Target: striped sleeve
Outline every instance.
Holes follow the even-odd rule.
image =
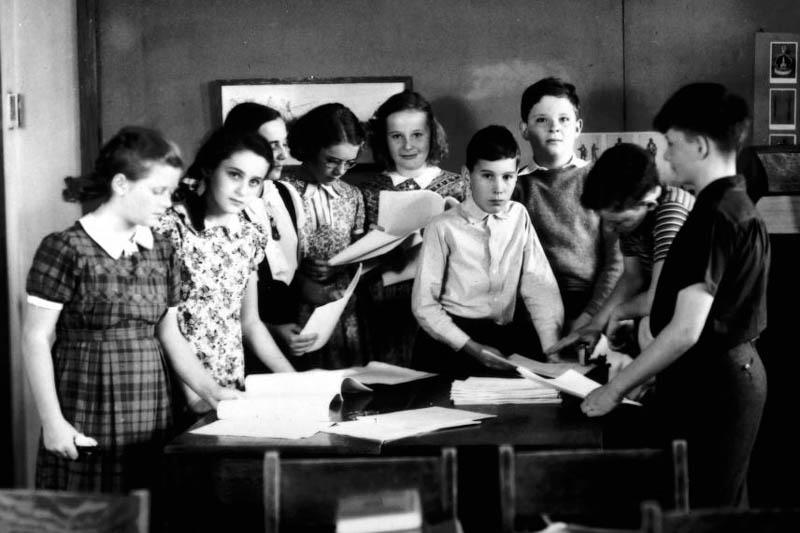
[[[654,240],[653,263],[665,260],[673,240],[684,223],[694,205],[695,197],[688,191],[675,187],[667,187],[667,190],[656,212],[656,219],[653,231]]]

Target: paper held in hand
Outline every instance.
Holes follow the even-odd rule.
[[[331,258],[328,263],[333,266],[364,261],[385,254],[400,245],[408,237],[427,225],[435,216],[444,211],[446,205],[452,203],[435,192],[427,190],[418,190],[414,191],[381,191],[379,198],[379,212],[377,225],[382,229],[373,229],[360,239]]]
[[[548,385],[564,393],[579,397],[584,398],[593,390],[600,387],[601,384],[571,369],[567,370],[557,377],[550,379],[539,375],[523,367],[517,367],[517,372],[524,377],[538,383]],[[625,398],[622,403],[633,405],[641,406],[641,403]]]
[[[308,348],[307,352],[311,352],[322,348],[329,340],[349,300],[353,293],[362,273],[363,268],[360,264],[356,273],[348,286],[343,297],[334,301],[315,308],[302,330],[300,335],[317,334],[317,340]]]

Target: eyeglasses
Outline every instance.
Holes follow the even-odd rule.
[[[350,170],[352,168],[357,164],[357,160],[343,160],[330,156],[324,155],[324,163],[327,169],[331,170],[342,167],[346,170]]]

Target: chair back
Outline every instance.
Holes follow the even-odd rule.
[[[0,491],[0,532],[27,533],[148,533],[149,527],[150,494],[145,490],[135,491],[128,495],[120,495],[42,490],[6,489]]]
[[[270,533],[300,531],[334,531],[338,500],[349,495],[368,493],[389,489],[415,489],[419,492],[423,516],[427,523],[456,519],[456,448],[443,448],[439,456],[305,459],[281,459],[276,451],[266,452],[264,460],[264,496],[265,532]]]
[[[592,526],[637,528],[639,521],[641,502],[655,499],[670,508],[688,509],[688,471],[685,441],[674,441],[671,450],[645,449],[548,451],[516,451],[509,445],[500,446],[499,463],[502,532],[539,527],[543,514],[555,520],[578,523]]]
[[[699,509],[690,511],[680,510],[663,511],[657,501],[647,501],[642,504],[642,533],[782,533],[800,531],[800,508],[734,509],[730,508]]]

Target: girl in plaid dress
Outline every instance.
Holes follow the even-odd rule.
[[[441,169],[438,164],[448,153],[445,131],[435,117],[430,103],[417,92],[405,91],[390,97],[379,107],[370,121],[370,146],[376,162],[383,167],[383,171],[360,184],[366,207],[366,228],[377,224],[380,191],[400,191],[429,190],[462,202],[467,194],[466,181],[458,174]],[[405,247],[401,247],[383,257],[380,267],[372,270],[362,283],[364,306],[370,310],[367,314],[370,351],[374,359],[404,366],[410,365],[412,347],[418,326],[411,312],[410,296],[413,279],[386,286],[382,282],[382,274],[389,270],[402,271],[414,258]]]
[[[180,330],[190,342],[199,360],[219,385],[230,388],[244,389],[244,339],[255,354],[273,372],[294,370],[275,343],[258,314],[257,267],[264,258],[268,230],[246,218],[242,210],[248,201],[256,200],[270,168],[272,153],[267,141],[255,132],[246,133],[220,128],[211,134],[200,149],[179,190],[182,200],[167,211],[158,224],[158,231],[169,237],[175,247],[183,275],[181,291],[183,299],[177,311]],[[211,408],[203,398],[185,387],[190,408],[196,412],[204,412]]]
[[[102,148],[91,176],[68,179],[65,199],[80,201],[102,199],[100,206],[66,230],[48,235],[38,248],[27,281],[28,305],[23,324],[23,357],[42,425],[36,477],[37,488],[114,492],[155,485],[159,455],[172,426],[166,355],[179,376],[210,404],[235,395],[217,386],[205,373],[177,328],[175,307],[179,302],[179,272],[170,242],[149,230],[171,203],[170,196],[177,185],[183,164],[175,146],[154,130],[126,126]]]

